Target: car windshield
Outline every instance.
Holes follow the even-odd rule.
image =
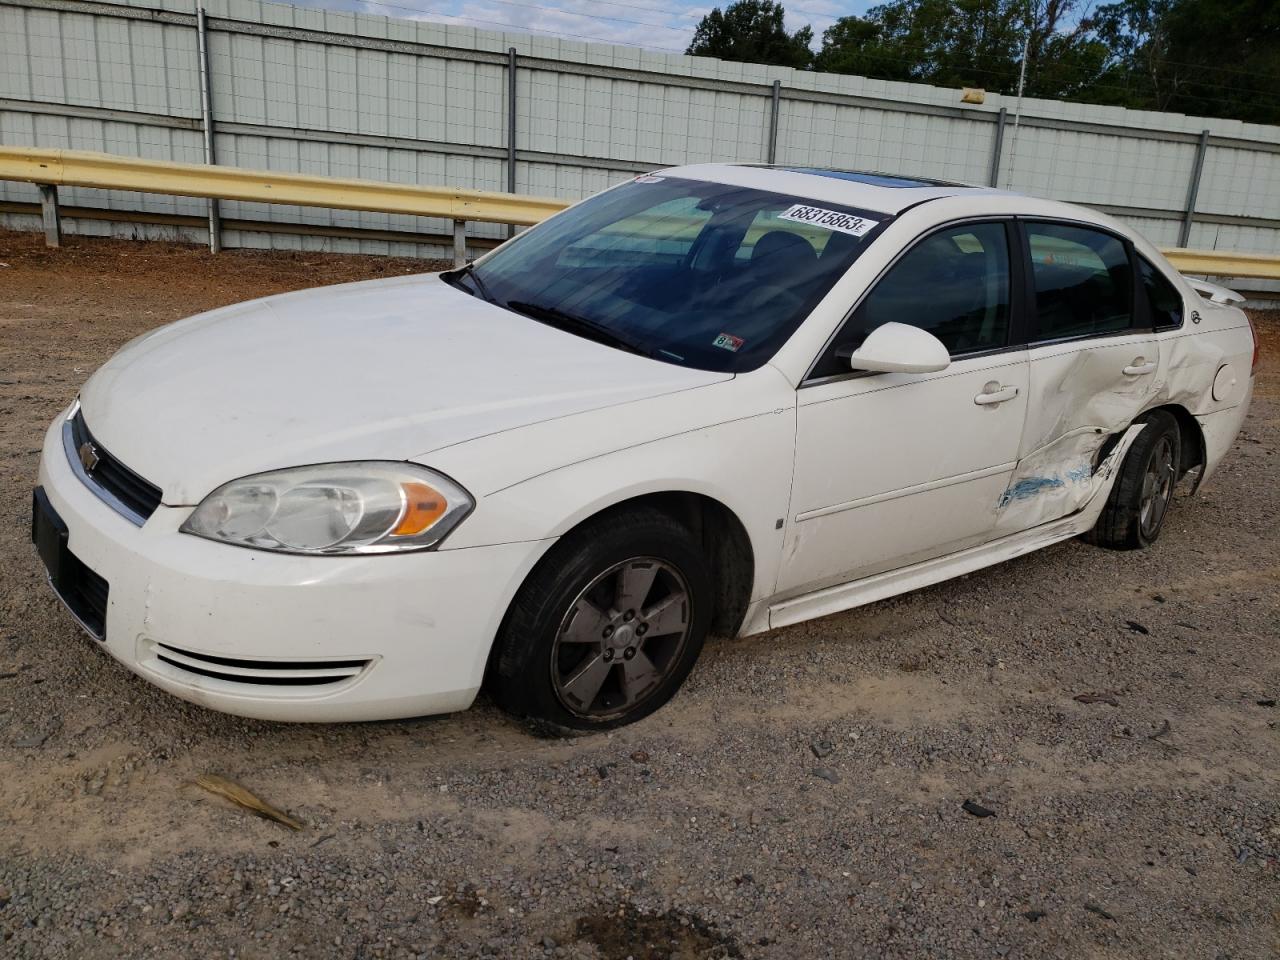
[[[519,236],[477,264],[444,276],[449,282],[495,304],[573,333],[665,361],[713,371],[743,372],[767,362],[873,238],[885,228],[890,216],[743,187],[660,176],[643,176],[587,200]]]

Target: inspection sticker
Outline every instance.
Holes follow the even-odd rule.
[[[634,182],[646,184],[659,183],[664,181],[663,177],[652,175],[643,175],[635,178]]]
[[[780,219],[809,224],[860,237],[876,227],[880,222],[849,214],[801,204],[795,204],[779,215]]]
[[[728,350],[736,353],[744,343],[743,339],[733,335],[725,333],[722,333],[713,340],[713,346]]]

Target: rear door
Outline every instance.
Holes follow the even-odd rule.
[[[1137,417],[1157,389],[1160,348],[1146,310],[1136,308],[1139,303],[1132,248],[1125,238],[1086,224],[1027,220],[1022,223],[1023,254],[1028,286],[1029,318],[1030,402],[1019,450],[1019,464],[1002,499],[998,525],[1003,533],[1027,528],[1073,513],[1085,503],[1098,453],[1108,437],[1123,430]]]

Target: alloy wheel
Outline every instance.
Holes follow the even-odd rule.
[[[684,576],[673,565],[652,557],[636,557],[615,565],[597,576],[577,597],[561,621],[552,650],[551,665],[553,687],[561,705],[576,715],[602,721],[631,710],[654,694],[674,669],[687,642],[692,621],[691,594]]]
[[[1173,440],[1168,436],[1163,436],[1152,450],[1143,479],[1140,503],[1139,521],[1142,535],[1148,540],[1153,539],[1159,529],[1172,497],[1176,476]]]

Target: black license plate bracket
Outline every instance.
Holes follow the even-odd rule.
[[[98,641],[104,639],[108,588],[106,581],[90,569],[70,551],[67,526],[50,502],[42,487],[36,487],[33,493],[31,538],[46,569],[51,585],[59,598],[83,628]]]
[[[64,567],[64,556],[69,552],[67,527],[55,511],[42,488],[36,488],[33,493],[32,524],[32,540],[55,588],[62,592],[60,584]]]

